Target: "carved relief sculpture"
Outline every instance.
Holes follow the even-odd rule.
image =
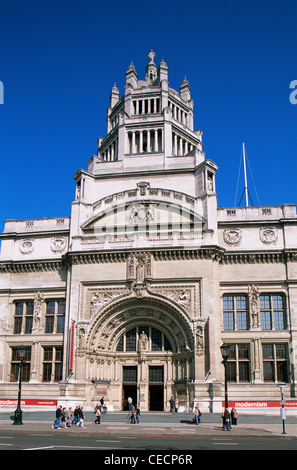
[[[224,240],[227,243],[231,245],[236,245],[240,243],[242,236],[241,230],[237,229],[225,229],[223,234]]]
[[[254,329],[258,329],[260,326],[259,302],[259,294],[258,289],[255,285],[251,285],[250,287],[249,285],[249,302],[250,306],[251,322],[251,328]]]
[[[33,320],[33,324],[32,333],[37,333],[42,330],[41,329],[42,310],[42,306],[44,302],[43,294],[39,291],[35,293],[34,300]]]
[[[268,244],[276,242],[278,236],[276,228],[272,227],[267,227],[265,228],[261,228],[260,231],[259,235],[260,239],[263,243]]]
[[[19,251],[23,254],[31,254],[34,250],[34,240],[32,239],[24,239],[19,241]]]

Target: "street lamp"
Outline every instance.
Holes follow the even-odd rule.
[[[21,425],[23,424],[22,420],[21,399],[21,389],[22,371],[23,361],[24,363],[26,357],[27,351],[26,347],[25,347],[21,345],[18,349],[18,360],[20,361],[19,366],[19,382],[18,395],[18,399],[17,408],[14,413],[14,420],[13,425]]]
[[[283,433],[281,434],[287,434],[286,431],[285,425],[286,417],[286,411],[284,405],[285,407],[286,402],[284,398],[284,388],[289,384],[283,384],[281,385],[277,385],[281,390],[281,407],[282,405],[281,412],[281,417],[283,424]]]
[[[227,366],[229,355],[229,344],[228,346],[225,342],[220,348],[223,360],[222,363],[224,365],[225,373],[225,411],[228,407],[228,394],[227,375]]]

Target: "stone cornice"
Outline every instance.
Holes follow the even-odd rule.
[[[61,261],[62,260],[45,260],[47,261],[39,260],[31,261],[5,261],[0,264],[0,273],[23,273],[36,272],[57,271],[63,269],[65,269]]]
[[[65,270],[74,265],[93,264],[116,263],[126,262],[131,253],[150,253],[156,261],[163,261],[210,260],[224,265],[231,264],[264,264],[292,262],[297,262],[297,250],[262,251],[260,252],[228,252],[218,246],[207,246],[194,249],[175,248],[161,249],[136,249],[124,251],[97,251],[84,253],[82,252],[69,252],[62,256],[61,260],[38,260],[16,261],[3,261],[0,265],[0,273],[18,273],[43,272]]]
[[[223,257],[221,261],[223,265],[224,264],[257,264],[276,263],[295,262],[297,261],[297,250],[281,250],[277,251],[264,251],[234,252],[225,252]]]

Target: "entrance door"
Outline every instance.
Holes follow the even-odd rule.
[[[164,366],[149,366],[149,411],[163,411],[164,409]]]
[[[152,411],[163,411],[164,409],[164,387],[162,383],[162,385],[156,384],[150,384],[149,387],[149,410]]]
[[[137,384],[123,384],[122,403],[122,409],[124,410],[128,410],[128,405],[127,401],[130,396],[132,399],[132,403],[136,408],[137,402]]]
[[[133,405],[136,406],[137,404],[137,366],[123,366],[123,377],[122,400],[122,409],[124,410],[128,410],[128,406],[127,401],[130,396],[131,396]]]

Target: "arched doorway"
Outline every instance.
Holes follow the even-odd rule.
[[[194,375],[193,359],[194,351],[194,341],[190,321],[179,307],[172,305],[168,299],[150,297],[143,298],[127,298],[112,302],[109,306],[99,313],[94,321],[88,337],[87,344],[89,362],[87,368],[88,377],[109,381],[108,399],[112,402],[115,409],[124,409],[129,395],[133,399],[134,405],[139,404],[142,410],[164,410],[170,398],[175,392],[175,382],[182,380],[187,380]]]

